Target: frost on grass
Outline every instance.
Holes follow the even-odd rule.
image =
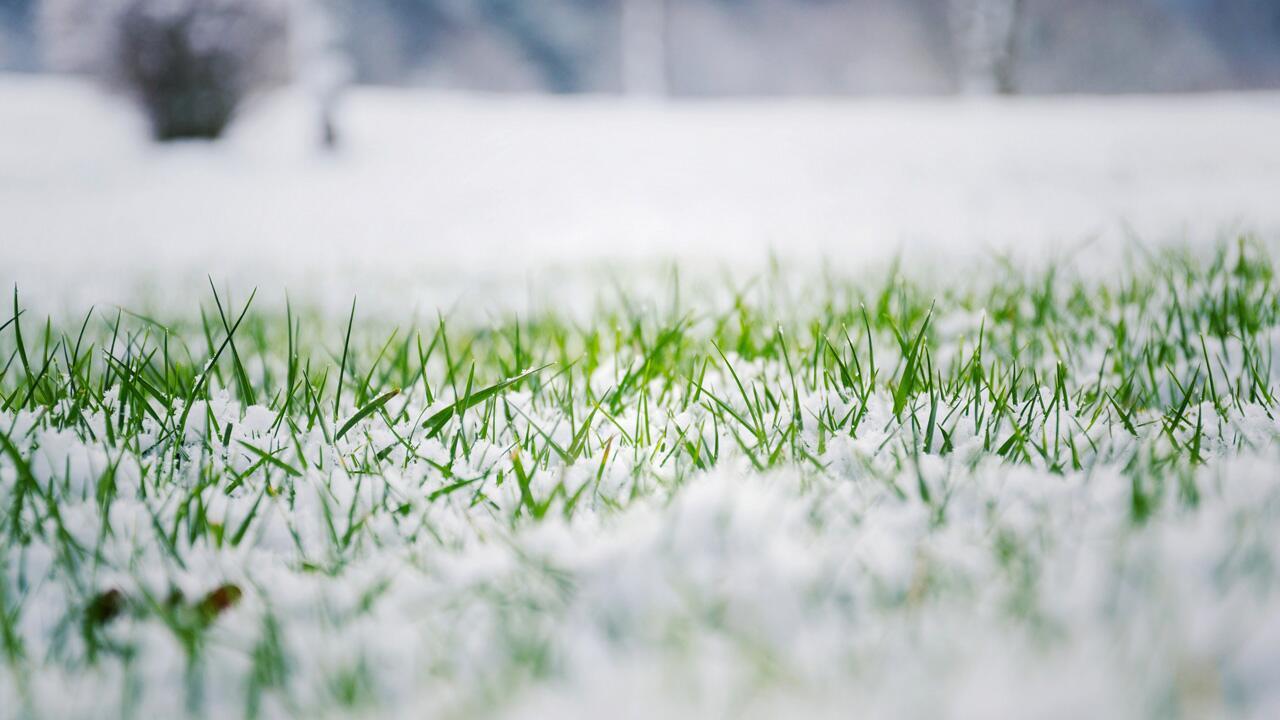
[[[1280,313],[1272,262],[1263,249],[1244,241],[1206,257],[1166,253],[1114,278],[1089,280],[1063,266],[1026,274],[998,265],[963,288],[889,273],[872,282],[789,285],[772,275],[704,297],[672,291],[662,302],[608,290],[586,319],[547,313],[482,323],[453,319],[392,330],[383,317],[334,322],[296,307],[278,316],[212,292],[198,315],[153,317],[98,311],[59,325],[24,314],[19,294],[0,332],[0,534],[0,615],[2,715],[50,717],[296,716],[709,717],[992,717],[1269,717],[1280,711],[1280,492],[1275,389]]]

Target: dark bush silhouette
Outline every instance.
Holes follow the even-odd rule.
[[[127,0],[108,22],[110,66],[106,71],[110,81],[137,99],[149,121],[155,139],[219,138],[251,92],[280,78],[285,72],[287,52],[287,16],[282,5],[263,0]]]

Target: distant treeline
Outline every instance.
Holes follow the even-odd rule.
[[[339,19],[358,82],[434,86],[500,91],[605,92],[649,91],[678,95],[780,94],[943,93],[975,88],[971,74],[995,72],[994,90],[1025,93],[1178,91],[1280,87],[1280,0],[296,0],[326,3]],[[29,70],[47,67],[40,37],[40,0],[0,0],[0,68]],[[975,63],[974,52],[995,55]]]

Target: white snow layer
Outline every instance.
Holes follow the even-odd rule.
[[[459,298],[518,305],[545,271],[627,262],[630,270],[678,258],[683,270],[760,267],[772,254],[786,261],[855,269],[894,254],[937,261],[1000,249],[1018,255],[1098,253],[1135,236],[1145,243],[1251,229],[1271,238],[1280,228],[1280,94],[1131,98],[744,100],[657,104],[603,99],[451,96],[368,89],[354,91],[341,107],[342,150],[327,156],[317,151],[315,119],[305,99],[285,93],[259,99],[223,143],[155,147],[128,104],[74,80],[0,75],[0,283],[20,282],[29,302],[79,309],[91,302],[164,301],[202,290],[205,276],[244,287],[288,288],[342,306],[358,291],[364,303],[433,306]]]
[[[165,497],[145,496],[131,456],[117,466],[111,518],[102,518],[93,482],[115,458],[105,446],[39,427],[36,415],[0,413],[7,434],[34,448],[30,470],[39,484],[60,484],[62,521],[75,540],[104,557],[94,582],[134,598],[163,597],[170,585],[192,599],[227,581],[246,589],[244,600],[211,625],[196,671],[209,717],[238,716],[270,621],[276,623],[288,675],[263,700],[266,717],[339,715],[340,678],[355,678],[374,702],[356,705],[374,716],[620,717],[1119,718],[1168,716],[1270,718],[1280,711],[1280,618],[1276,605],[1280,540],[1280,493],[1274,443],[1280,424],[1261,413],[1230,418],[1228,432],[1259,436],[1262,450],[1236,451],[1227,440],[1205,448],[1214,459],[1188,478],[1202,493],[1194,511],[1167,492],[1147,524],[1134,526],[1130,511],[1131,481],[1113,464],[1057,475],[1041,467],[1012,467],[990,456],[970,466],[965,453],[921,456],[918,468],[878,477],[892,462],[877,453],[878,436],[832,438],[819,456],[826,473],[758,472],[731,460],[611,512],[633,478],[623,466],[588,493],[571,521],[554,511],[540,522],[511,529],[507,512],[521,501],[513,483],[483,485],[498,511],[462,492],[429,502],[427,492],[447,482],[417,459],[373,483],[347,472],[336,458],[364,441],[325,444],[318,429],[300,440],[313,466],[284,493],[200,491],[212,521],[233,529],[257,507],[261,518],[240,546],[179,542],[184,565],[170,563],[156,527],[169,528],[198,478],[179,478]],[[135,662],[68,668],[57,661],[58,648],[78,643],[61,623],[76,601],[57,578],[55,546],[37,542],[6,550],[5,583],[27,588],[18,627],[32,671],[24,680],[0,671],[0,697],[22,698],[50,717],[114,717],[130,705],[143,717],[178,717],[189,697],[189,667],[173,634],[161,622],[125,614],[103,630],[107,639],[134,647]],[[363,527],[338,572],[308,571],[299,559],[324,565],[333,557],[324,506],[353,509]],[[209,411],[235,426],[233,438],[274,447],[281,440],[247,408],[216,398]],[[572,491],[594,479],[597,458],[548,470]],[[910,489],[918,480],[945,500],[945,523]],[[890,397],[876,396],[867,425],[878,428],[892,417]],[[472,450],[478,462],[506,463],[505,449],[483,443]],[[254,457],[230,450],[213,463],[244,471]],[[385,493],[407,504],[407,514],[371,511]],[[11,495],[17,480],[13,466],[0,463],[0,496]],[[0,704],[0,717],[19,717],[26,703]]]

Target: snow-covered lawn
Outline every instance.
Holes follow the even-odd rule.
[[[126,108],[73,81],[0,77],[0,282],[19,285],[11,310],[0,311],[0,717],[470,717],[1271,718],[1280,714],[1280,310],[1275,257],[1280,219],[1280,96],[965,102],[928,100],[638,105],[613,101],[435,97],[365,89],[349,99],[344,150],[326,158],[309,146],[306,105],[288,95],[262,101],[224,144],[150,147]]]

